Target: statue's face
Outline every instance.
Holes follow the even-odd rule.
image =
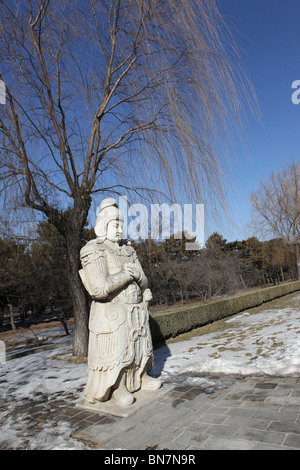
[[[123,230],[123,222],[122,222],[118,220],[113,220],[108,223],[107,227],[107,231],[106,238],[111,241],[114,242],[120,242],[122,238]]]

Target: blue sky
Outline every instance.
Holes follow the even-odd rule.
[[[261,180],[265,180],[273,172],[279,172],[293,160],[300,161],[300,105],[293,104],[291,98],[294,91],[291,87],[294,80],[300,80],[300,0],[223,0],[220,4],[221,13],[228,17],[237,30],[234,34],[235,39],[242,50],[242,58],[254,86],[260,108],[262,123],[249,115],[249,122],[245,134],[247,149],[245,153],[241,145],[237,145],[236,156],[232,155],[232,162],[233,172],[230,180],[236,191],[236,198],[231,199],[231,207],[235,217],[235,226],[230,222],[224,227],[213,227],[229,240],[242,239],[252,235],[251,216],[251,192],[258,188]],[[236,157],[238,162],[233,162]]]
[[[251,223],[251,193],[258,188],[261,180],[265,180],[273,172],[282,171],[292,160],[300,161],[300,104],[296,105],[292,103],[292,83],[296,80],[300,80],[300,0],[219,0],[220,12],[226,16],[235,28],[234,37],[242,51],[241,56],[255,88],[261,113],[262,122],[249,114],[249,125],[245,130],[246,150],[237,142],[236,154],[232,154],[232,174],[230,181],[235,191],[235,198],[231,198],[231,208],[236,221],[234,225],[231,220],[224,224],[212,223],[205,223],[205,237],[209,236],[209,232],[218,231],[228,240],[243,239],[253,235]]]

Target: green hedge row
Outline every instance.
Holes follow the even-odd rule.
[[[153,343],[156,344],[160,343],[167,339],[192,330],[199,327],[238,313],[248,309],[256,307],[264,303],[294,292],[300,290],[300,281],[297,281],[276,286],[256,290],[249,292],[224,298],[183,307],[168,311],[150,315],[150,326],[152,335]]]

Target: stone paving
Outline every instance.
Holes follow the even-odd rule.
[[[300,450],[300,377],[292,376],[251,375],[247,376],[228,375],[224,376],[207,375],[202,378],[209,378],[208,387],[182,384],[193,383],[192,371],[187,371],[181,375],[171,376],[167,379],[177,381],[173,383],[167,382],[152,401],[143,403],[135,408],[133,413],[123,417],[101,410],[91,411],[75,406],[79,395],[82,396],[84,386],[64,392],[55,392],[47,394],[37,391],[33,399],[19,400],[13,384],[0,399],[0,409],[20,443],[13,448],[27,449],[38,448],[43,438],[48,435],[42,432],[53,428],[54,438],[49,447],[59,444],[62,436],[66,438],[62,444],[67,443],[71,433],[70,444],[85,444],[85,449],[97,449],[109,451],[122,450],[170,451],[217,450]],[[11,446],[11,439],[9,435],[3,446],[3,450]],[[6,380],[4,376],[0,380],[5,388]],[[9,434],[11,430],[6,423],[5,431]],[[10,402],[14,399],[18,400],[12,406]],[[29,378],[25,375],[25,387]],[[37,437],[35,446],[31,445]]]
[[[110,450],[225,450],[300,450],[300,378],[290,377],[260,377],[250,376],[233,378],[233,383],[227,388],[208,394],[198,387],[189,386],[174,388],[163,395],[158,399],[139,409],[134,415],[124,418],[79,409],[73,406],[62,408],[55,418],[71,422],[74,437],[86,442],[90,448]]]

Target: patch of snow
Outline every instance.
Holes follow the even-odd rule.
[[[277,308],[265,309],[257,313],[246,312],[225,321],[225,327],[221,330],[184,340],[167,344],[168,352],[162,348],[156,352],[158,361],[161,353],[164,358],[163,376],[173,376],[188,370],[198,373],[229,374],[240,374],[244,375],[255,374],[280,375],[300,375],[300,306],[286,307],[281,306]],[[300,295],[296,298],[300,300]]]
[[[231,377],[235,375],[261,374],[274,375],[291,375],[300,376],[300,294],[291,298],[272,304],[272,308],[262,308],[257,313],[247,312],[237,315],[223,322],[221,327],[215,331],[180,341],[170,342],[155,350],[154,365],[151,375],[161,375],[164,382],[170,382],[181,388],[187,385],[200,387],[208,394],[231,383]],[[57,337],[57,350],[41,350],[33,354],[0,362],[0,449],[81,449],[87,446],[73,437],[71,426],[67,420],[52,420],[50,413],[54,403],[58,407],[72,406],[80,398],[87,379],[88,369],[87,364],[80,364],[51,358],[55,354],[65,354],[69,349],[70,337]],[[25,411],[28,403],[41,407],[45,417],[49,412],[49,417],[38,423]],[[51,344],[56,341],[52,337]]]

